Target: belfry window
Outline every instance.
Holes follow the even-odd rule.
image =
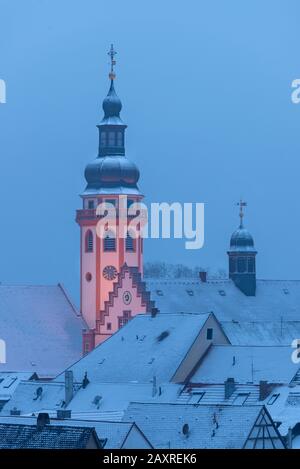
[[[135,250],[135,239],[131,236],[129,232],[127,232],[126,243],[126,251],[129,252],[134,252]]]
[[[237,261],[235,257],[230,257],[229,261],[229,265],[230,273],[235,273],[236,271],[236,266],[237,262],[235,261]]]
[[[118,147],[122,147],[123,145],[123,137],[122,132],[118,131],[117,134],[117,145]]]
[[[115,132],[109,131],[108,134],[108,144],[111,148],[111,146],[115,146]]]
[[[105,147],[106,145],[106,132],[102,131],[101,134],[101,141],[100,139],[101,146]]]
[[[255,261],[254,257],[248,257],[248,272],[250,273],[254,273],[255,271]]]
[[[238,260],[238,272],[240,273],[244,273],[246,270],[246,259],[243,257],[239,257]]]
[[[85,251],[88,252],[93,252],[93,234],[91,230],[89,230],[86,232],[85,241]]]
[[[115,235],[112,231],[108,231],[104,238],[104,251],[106,252],[115,251],[116,249],[116,240]]]

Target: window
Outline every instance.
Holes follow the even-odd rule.
[[[101,132],[100,142],[101,146],[106,146],[106,132]]]
[[[129,232],[127,232],[126,243],[126,251],[129,252],[134,252],[135,250],[135,239],[131,236]]]
[[[237,265],[236,258],[234,257],[230,257],[229,261],[229,265],[230,273],[235,273],[236,271],[236,263]]]
[[[116,241],[115,234],[111,231],[109,231],[104,238],[104,250],[105,252],[114,251],[116,250]]]
[[[226,292],[223,290],[219,290],[219,295],[222,296],[226,296]]]
[[[188,295],[190,296],[194,296],[194,291],[192,290],[186,290]]]
[[[132,199],[127,198],[127,209],[130,208],[130,207],[135,201]]]
[[[107,322],[107,330],[111,330],[112,326],[113,325],[109,322],[108,324]]]
[[[236,405],[243,405],[247,400],[249,396],[249,393],[238,393],[238,394],[235,398],[233,402]]]
[[[156,290],[156,294],[159,296],[163,296],[163,291],[161,290]]]
[[[115,132],[110,131],[108,134],[108,142],[109,146],[115,146]]]
[[[248,257],[248,272],[250,273],[254,273],[255,271],[255,261],[254,257]]]
[[[207,332],[206,336],[207,340],[212,340],[213,338],[213,330],[212,328],[208,328],[207,331]]]
[[[199,403],[203,398],[205,394],[205,392],[194,392],[193,394],[195,395],[196,403]]]
[[[87,272],[85,277],[87,282],[90,282],[92,279],[92,274],[89,272]]]
[[[90,350],[90,345],[87,341],[85,344],[85,351],[87,354]]]
[[[89,230],[86,232],[85,241],[85,248],[86,252],[93,252],[93,234],[91,230]]]
[[[88,203],[88,209],[94,209],[94,200],[89,200]]]
[[[117,132],[117,145],[118,147],[122,147],[123,145],[123,137],[122,132],[118,131],[120,132]]]
[[[277,399],[279,397],[279,393],[277,394],[273,394],[269,399],[267,403],[268,405],[272,405]]]
[[[246,259],[243,257],[239,257],[238,260],[238,272],[240,273],[244,273],[246,270]]]
[[[120,328],[127,324],[131,318],[131,311],[123,311],[123,316],[121,317],[119,317],[119,328]]]

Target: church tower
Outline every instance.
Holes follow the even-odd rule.
[[[139,177],[139,171],[135,164],[129,161],[125,155],[125,131],[127,127],[120,117],[122,106],[121,102],[115,91],[115,51],[112,45],[109,54],[111,61],[111,69],[109,74],[110,84],[108,93],[103,102],[104,117],[98,126],[99,136],[98,157],[85,168],[85,176],[87,186],[81,195],[82,201],[82,209],[77,210],[76,220],[80,227],[81,246],[80,250],[81,276],[80,280],[81,312],[89,328],[84,334],[84,353],[89,352],[93,347],[107,338],[126,322],[132,315],[133,292],[128,287],[126,291],[120,292],[121,284],[126,281],[126,275],[131,275],[137,283],[141,279],[143,264],[143,238],[131,236],[129,229],[123,237],[119,232],[122,217],[126,219],[126,224],[131,220],[127,210],[132,204],[140,202],[143,197],[137,185]],[[114,228],[109,230],[101,238],[97,233],[96,228],[101,216],[96,208],[102,203],[108,203],[112,204],[116,216]],[[122,295],[122,300],[114,314],[109,310],[115,297]],[[146,307],[141,304],[135,304],[133,310],[146,311]]]
[[[236,286],[247,296],[255,296],[256,290],[256,257],[257,251],[255,250],[253,238],[247,229],[244,228],[243,221],[244,214],[243,209],[247,204],[241,200],[238,204],[240,208],[240,224],[238,229],[231,235],[230,246],[228,253],[229,259],[229,278],[233,280]]]

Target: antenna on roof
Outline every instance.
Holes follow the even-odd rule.
[[[152,397],[156,397],[155,396],[157,393],[157,380],[155,375],[153,376],[152,385]]]

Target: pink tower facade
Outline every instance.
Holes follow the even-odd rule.
[[[110,54],[112,63],[109,92],[103,102],[104,117],[98,126],[99,134],[99,146],[97,158],[85,168],[85,177],[88,185],[82,195],[82,209],[77,210],[76,220],[80,227],[80,259],[81,267],[80,282],[81,312],[88,326],[83,335],[83,352],[87,353],[114,333],[136,314],[151,311],[152,304],[142,281],[143,265],[143,239],[139,236],[132,236],[129,229],[121,234],[121,228],[132,220],[132,216],[128,215],[128,210],[132,204],[140,202],[143,197],[138,188],[139,171],[135,164],[129,161],[125,155],[125,134],[126,126],[120,117],[122,105],[115,91],[114,84],[115,75],[113,69],[115,62],[114,57],[115,51],[111,49]],[[103,203],[110,203],[115,217],[110,217],[110,212],[105,211],[99,215],[99,205]],[[105,215],[104,235],[97,234],[97,227]]]

